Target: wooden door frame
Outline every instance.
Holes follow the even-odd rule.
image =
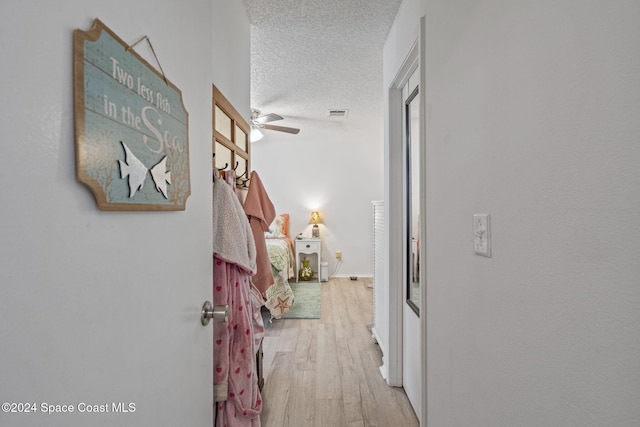
[[[228,169],[234,169],[239,158],[246,161],[246,178],[250,177],[251,165],[251,147],[249,137],[251,128],[249,124],[214,84],[213,86],[212,104],[212,128],[213,132],[212,141],[212,151],[214,158],[212,162],[212,168],[219,168],[224,165],[217,164],[215,160],[216,146],[217,142],[232,152],[232,164],[227,165]],[[231,120],[231,140],[215,129],[216,119],[216,107],[223,111]],[[244,132],[246,140],[244,145],[246,149],[240,147],[237,140],[240,136],[236,134],[236,125]],[[242,181],[236,183],[240,188]]]

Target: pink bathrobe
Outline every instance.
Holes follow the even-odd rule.
[[[254,322],[255,307],[251,300],[251,288],[250,277],[255,271],[255,244],[247,218],[231,187],[218,179],[213,186],[213,217],[214,251],[213,291],[214,305],[229,305],[228,319],[226,323],[214,322],[214,394],[216,419],[215,423],[216,427],[260,427],[260,415],[262,404],[256,369],[256,359],[257,343],[254,337],[257,331]]]
[[[253,283],[264,296],[267,289],[274,283],[274,279],[270,261],[268,255],[264,233],[269,231],[269,226],[276,216],[276,211],[256,171],[252,171],[251,175],[249,188],[246,199],[244,203],[244,209],[248,217],[255,242],[257,255],[256,260],[257,266],[257,270],[252,279]]]

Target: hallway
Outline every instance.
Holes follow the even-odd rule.
[[[263,366],[265,382],[263,392],[263,410],[261,418],[263,427],[294,426],[298,427],[317,426],[418,426],[418,422],[402,388],[389,387],[383,380],[379,370],[381,363],[381,351],[372,339],[367,326],[373,319],[372,289],[367,287],[372,281],[368,278],[352,281],[346,278],[334,278],[322,284],[322,310],[320,319],[281,319],[265,325],[264,352]]]

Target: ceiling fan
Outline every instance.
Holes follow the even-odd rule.
[[[259,110],[255,109],[251,109],[251,128],[252,128],[250,137],[251,143],[262,139],[263,135],[260,129],[272,130],[294,134],[298,134],[301,129],[295,128],[268,124],[268,123],[284,119],[283,117],[277,114],[271,113],[265,115],[261,115]]]

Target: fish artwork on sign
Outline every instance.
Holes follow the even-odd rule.
[[[155,184],[156,190],[162,193],[165,198],[168,198],[167,193],[167,184],[171,184],[171,172],[166,170],[167,169],[166,164],[167,156],[165,156],[154,166],[150,170],[152,178]]]
[[[122,179],[128,177],[129,190],[129,198],[133,198],[136,192],[137,191],[142,189],[146,176],[148,170],[144,164],[135,156],[124,142],[120,141],[125,151],[125,161],[119,160],[120,170]]]
[[[133,198],[137,191],[142,189],[148,172],[150,172],[155,185],[155,189],[168,199],[167,190],[167,184],[171,184],[171,172],[167,170],[167,156],[165,156],[154,166],[149,170],[141,160],[136,157],[128,146],[122,141],[120,141],[125,151],[125,161],[118,160],[122,180],[128,177],[129,193],[129,198]]]

